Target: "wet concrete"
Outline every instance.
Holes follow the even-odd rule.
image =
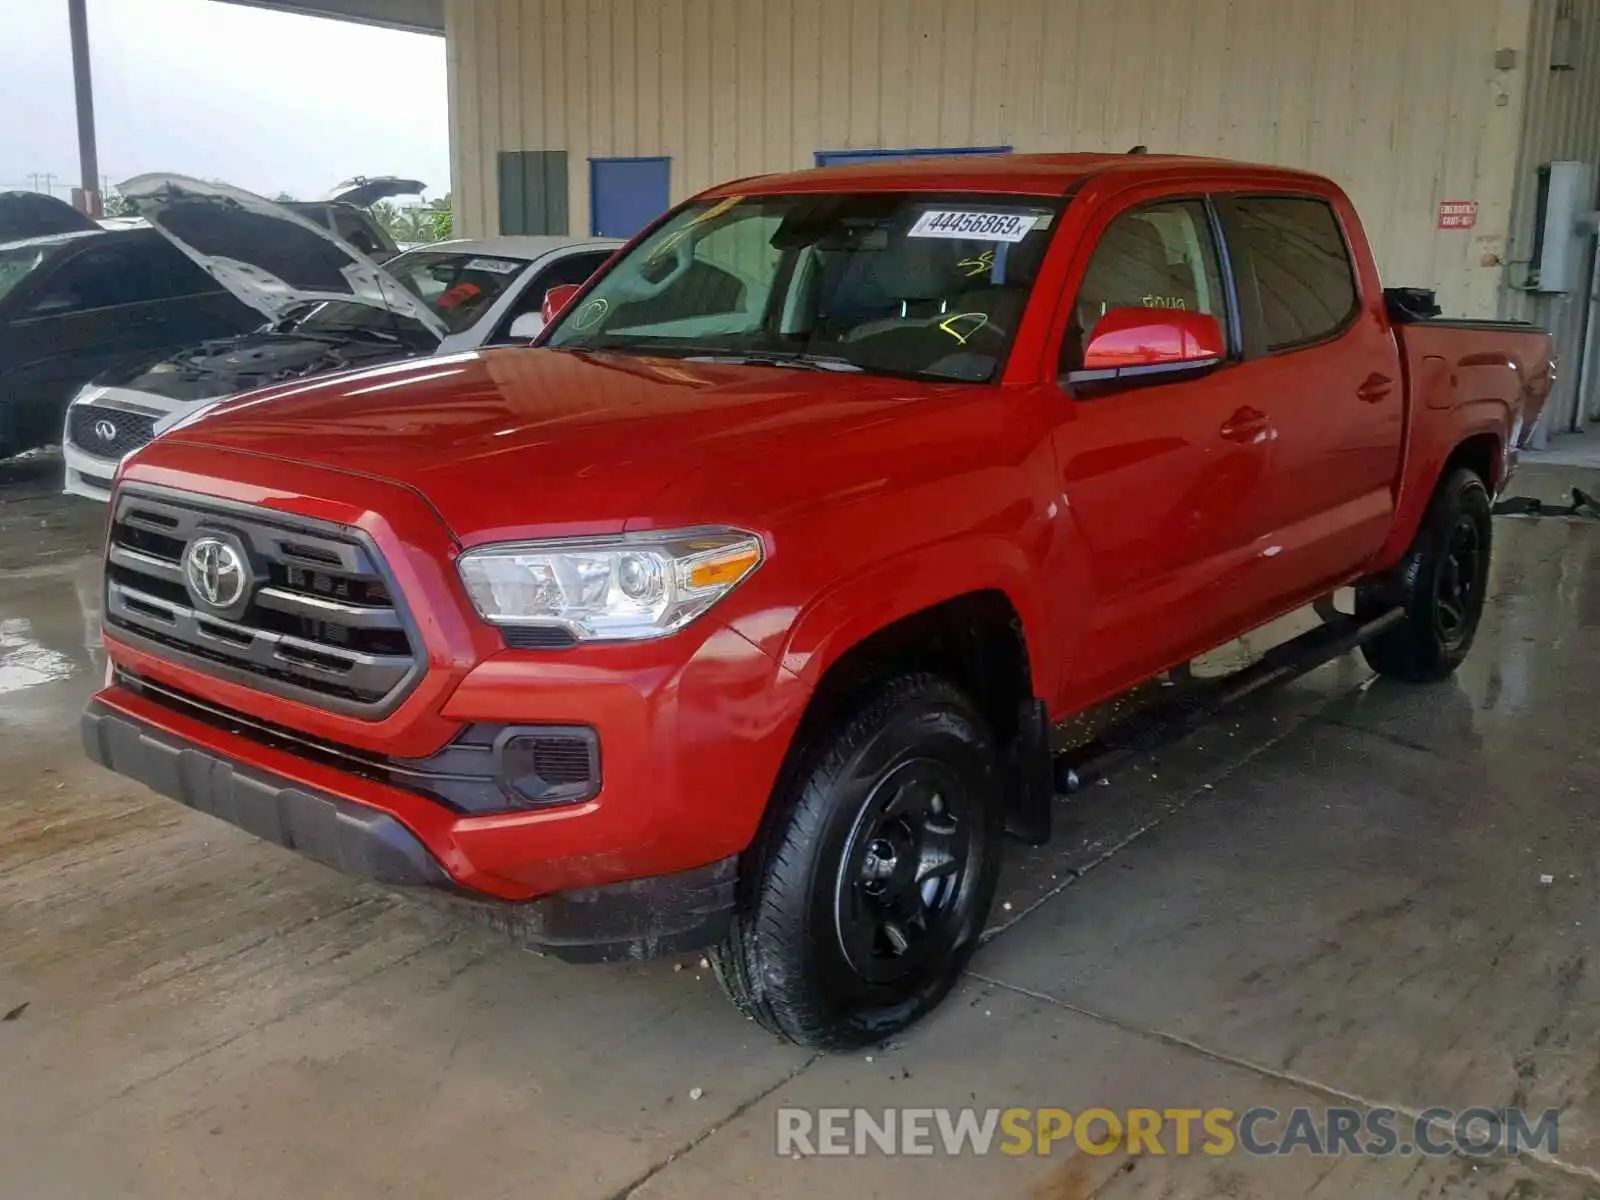
[[[776,1043],[725,1006],[697,959],[622,968],[574,968],[511,949],[491,934],[318,868],[89,766],[78,751],[75,715],[103,669],[96,632],[99,509],[50,496],[48,464],[0,479],[0,1016],[0,1145],[0,1197],[340,1196],[563,1197],[774,1195],[1094,1197],[1600,1197],[1600,849],[1596,663],[1600,661],[1600,523],[1512,519],[1498,523],[1494,597],[1474,656],[1454,681],[1421,689],[1378,683],[1354,656],[1261,696],[1177,746],[1136,760],[1060,807],[1061,838],[1047,850],[1014,849],[986,945],[949,1004],[899,1043],[865,1054],[819,1058]],[[1559,1151],[1524,1159],[1086,1155],[1065,1144],[1048,1157],[788,1159],[774,1153],[779,1105],[1229,1108],[1326,1104],[1561,1109]],[[1543,467],[1516,490],[1554,497],[1596,475]]]

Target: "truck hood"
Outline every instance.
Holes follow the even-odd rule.
[[[271,388],[222,401],[174,427],[158,442],[178,442],[296,460],[398,482],[424,495],[463,545],[525,537],[614,533],[651,515],[651,502],[675,482],[703,468],[724,472],[730,498],[777,455],[813,438],[848,439],[853,430],[888,419],[885,412],[961,386],[791,369],[509,347],[376,367],[321,380]],[[704,513],[706,522],[750,519],[743,512]]]
[[[298,307],[320,301],[354,301],[390,311],[415,321],[441,340],[447,332],[441,321],[418,297],[377,264],[327,230],[255,194],[226,185],[170,174],[145,174],[121,183],[119,190],[152,226],[244,303],[276,322]]]

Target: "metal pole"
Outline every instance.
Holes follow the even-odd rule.
[[[81,179],[82,207],[90,216],[99,217],[102,213],[96,143],[86,9],[86,0],[67,0],[73,66]]]

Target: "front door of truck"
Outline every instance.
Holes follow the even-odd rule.
[[[1273,435],[1273,472],[1263,502],[1272,516],[1271,557],[1261,561],[1262,588],[1289,602],[1326,589],[1376,553],[1390,530],[1403,433],[1403,387],[1396,346],[1381,314],[1381,292],[1375,277],[1363,280],[1356,264],[1370,259],[1355,254],[1333,197],[1237,194],[1217,201],[1237,284],[1246,356],[1238,376],[1268,415]]]
[[[1066,649],[1072,705],[1119,690],[1204,648],[1253,600],[1235,586],[1261,522],[1260,495],[1269,471],[1270,437],[1264,415],[1237,386],[1238,356],[1209,372],[1098,388],[1069,387],[1063,395],[1054,440],[1066,511],[1091,573],[1089,613],[1071,622],[1076,631]],[[1124,210],[1103,227],[1076,290],[1062,345],[1062,377],[1082,361],[1082,349],[1106,312],[1128,308],[1175,308],[1215,316],[1234,346],[1237,332],[1208,206],[1200,199],[1148,201]]]

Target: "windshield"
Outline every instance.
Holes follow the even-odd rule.
[[[0,247],[0,298],[4,298],[60,247],[54,244],[34,244]]]
[[[385,269],[425,303],[440,319],[452,335],[472,327],[516,281],[529,264],[529,260],[502,256],[431,250],[418,250],[404,253],[389,261]]]
[[[1045,251],[1060,203],[1035,197],[866,193],[726,198],[685,208],[626,255],[564,316],[543,345],[562,349],[741,358],[749,361],[980,382],[995,378],[1007,354]]]

